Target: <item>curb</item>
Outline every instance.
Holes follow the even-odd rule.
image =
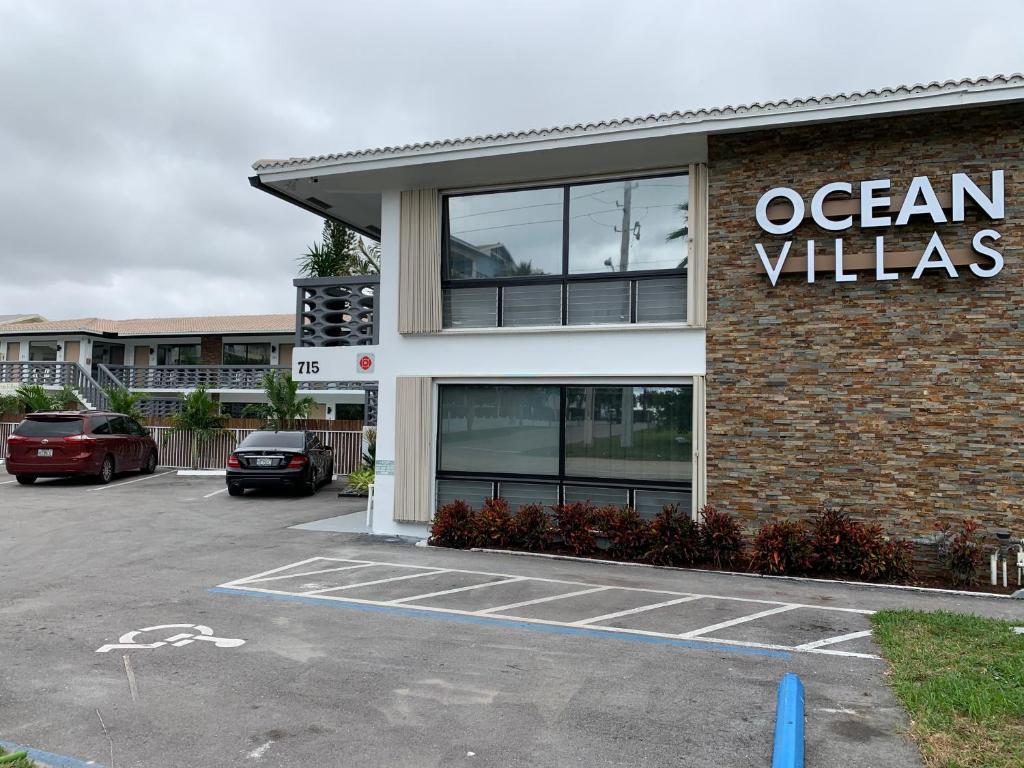
[[[180,469],[175,473],[179,476],[205,476],[209,477],[226,476],[226,470],[202,470]]]
[[[30,760],[39,764],[39,768],[88,768],[105,768],[98,762],[53,753],[29,747],[4,740],[0,740],[0,746],[9,752],[26,751]]]
[[[906,585],[884,584],[834,579],[828,579],[809,577],[770,575],[742,572],[654,565],[645,563],[636,563],[593,558],[586,558],[557,554],[483,548],[456,549],[431,545],[424,539],[422,544],[416,545],[429,548],[450,551],[475,552],[578,562],[673,571],[725,575],[758,579],[788,581],[813,584],[833,585],[838,584],[870,589],[883,589],[996,599],[1024,599],[1024,589],[1008,594],[1002,594]]]
[[[787,673],[779,683],[777,695],[777,711],[771,768],[804,768],[804,687],[799,677],[792,673]]]

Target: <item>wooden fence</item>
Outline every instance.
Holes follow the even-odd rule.
[[[323,443],[334,448],[335,464],[335,474],[348,475],[362,465],[363,431],[313,430]],[[149,430],[157,444],[160,457],[160,465],[171,468],[190,468],[192,463],[191,456],[191,435],[187,433],[171,434],[168,426],[150,426]],[[231,452],[240,441],[257,429],[227,429],[227,433],[205,444],[201,450],[200,469],[223,469]],[[0,457],[6,456],[6,440],[18,424],[12,423],[0,423]]]

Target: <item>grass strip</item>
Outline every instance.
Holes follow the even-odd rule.
[[[1,768],[36,768],[36,764],[26,757],[7,762],[0,763]],[[0,746],[0,757],[13,754]]]
[[[933,768],[1019,768],[1024,764],[1024,635],[1013,634],[1011,622],[963,614],[902,610],[877,612],[872,617],[875,635],[890,666],[890,684],[912,718],[912,734],[920,747],[926,765]]]

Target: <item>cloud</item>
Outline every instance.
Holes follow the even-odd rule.
[[[712,105],[797,96],[1024,69],[1016,32],[1024,18],[1019,2],[989,3],[984,14],[964,15],[956,2],[895,3],[884,15],[852,12],[817,2],[685,2],[661,0],[626,5],[611,0],[384,2],[124,2],[0,0],[0,133],[4,180],[0,187],[0,312],[37,311],[55,318],[102,315],[110,317],[290,311],[295,257],[319,237],[320,220],[248,187],[249,164],[258,158],[309,154]]]

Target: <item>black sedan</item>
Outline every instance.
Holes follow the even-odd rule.
[[[241,496],[247,488],[273,488],[298,490],[312,495],[318,488],[331,482],[333,478],[334,462],[333,448],[324,445],[314,433],[307,431],[257,431],[243,439],[228,459],[226,474],[228,493],[233,496]]]

